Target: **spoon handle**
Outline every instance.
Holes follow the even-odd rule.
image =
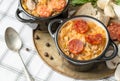
[[[31,76],[27,68],[26,69],[26,65],[25,65],[23,60],[19,52],[18,53],[18,54],[21,60],[23,66],[23,70],[24,70],[27,80],[28,81],[34,81],[33,77]]]

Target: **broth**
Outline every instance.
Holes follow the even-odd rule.
[[[107,37],[105,30],[101,27],[100,27],[95,23],[91,21],[85,21],[81,19],[73,19],[75,20],[70,20],[65,23],[61,28],[58,35],[58,44],[60,48],[64,53],[65,54],[71,58],[78,60],[89,60],[93,59],[97,57],[101,54],[104,49],[106,45],[107,38],[106,35]]]
[[[65,1],[67,0],[22,0],[22,5],[25,10],[30,14],[37,17],[48,17],[56,15],[60,13],[65,7],[67,2]]]

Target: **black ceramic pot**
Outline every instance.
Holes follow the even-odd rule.
[[[98,20],[94,18],[89,16],[88,16],[83,15],[74,17],[64,20],[58,19],[54,20],[49,23],[48,30],[51,36],[54,40],[59,53],[60,53],[61,56],[65,58],[63,59],[66,59],[71,65],[70,67],[74,68],[80,71],[86,71],[90,69],[95,63],[99,63],[100,62],[109,60],[113,58],[117,55],[118,49],[116,45],[110,38],[109,32],[108,31],[105,25]],[[97,57],[93,59],[85,61],[76,60],[69,57],[65,54],[64,53],[61,49],[58,43],[58,38],[59,32],[61,29],[64,23],[65,23],[70,20],[74,20],[75,19],[81,19],[89,21],[93,21],[94,22],[104,29],[105,29],[106,33],[107,40],[106,45],[104,49],[101,54]],[[50,29],[52,29],[52,25],[56,22],[60,23],[60,24],[57,30],[55,31],[57,32],[54,32]],[[106,56],[105,54],[110,46],[114,47],[113,48],[113,52],[110,56]]]
[[[68,14],[68,9],[69,1],[71,0],[66,0],[67,2],[67,3],[64,9],[62,9],[64,10],[60,12],[60,13],[53,16],[47,17],[48,18],[37,17],[30,14],[23,8],[22,4],[22,0],[19,0],[19,4],[17,9],[16,12],[16,18],[20,21],[26,23],[31,23],[31,24],[35,23],[39,24],[40,29],[44,31],[48,31],[48,23],[52,20],[58,18],[67,18]],[[21,16],[21,14],[24,15],[26,16]]]

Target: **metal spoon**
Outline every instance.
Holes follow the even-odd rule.
[[[13,28],[9,27],[8,27],[5,32],[5,40],[6,44],[10,50],[11,50],[18,53],[18,55],[21,60],[25,74],[26,74],[26,77],[28,81],[34,81],[34,80],[31,76],[26,67],[21,56],[19,52],[22,46],[22,42],[18,34]]]

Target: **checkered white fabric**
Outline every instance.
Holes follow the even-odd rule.
[[[0,0],[0,81],[27,81],[22,68],[21,62],[16,53],[9,50],[6,45],[4,39],[4,34],[7,27],[11,27],[15,29],[20,35],[20,36],[22,39],[23,43],[23,47],[20,53],[30,73],[35,79],[35,81],[84,81],[82,80],[77,80],[67,77],[55,72],[49,67],[44,63],[38,55],[34,47],[32,39],[32,29],[28,26],[25,24],[18,21],[15,17],[15,13],[18,6],[18,0]],[[101,80],[96,80],[99,81],[115,81],[114,78],[114,77],[110,78],[109,78]]]

